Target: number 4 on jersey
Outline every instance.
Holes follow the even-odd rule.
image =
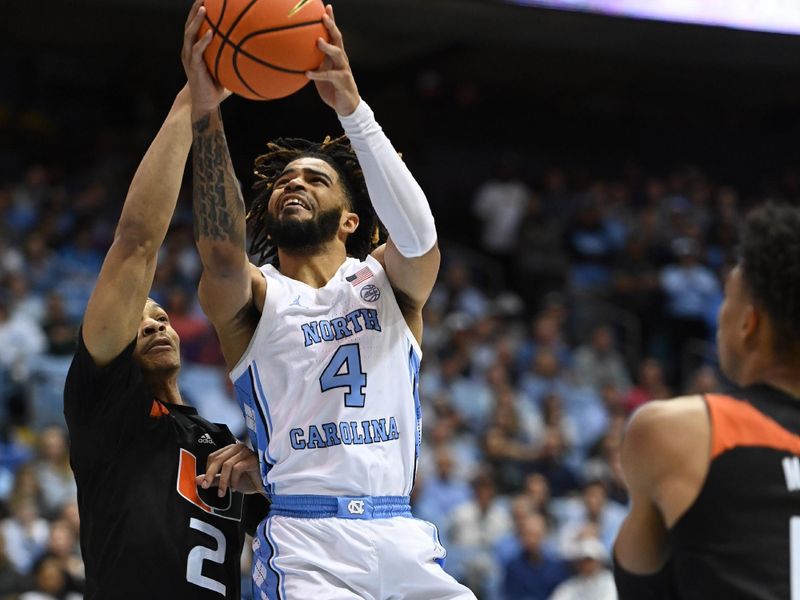
[[[319,379],[322,392],[341,387],[347,388],[344,397],[344,403],[346,407],[352,407],[363,408],[365,404],[365,395],[364,391],[367,381],[367,375],[362,371],[359,344],[348,344],[339,347],[322,373]]]

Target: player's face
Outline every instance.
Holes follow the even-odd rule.
[[[727,377],[736,382],[745,349],[745,342],[747,315],[747,311],[753,309],[745,289],[742,277],[741,267],[737,265],[729,274],[726,280],[724,294],[724,299],[718,315],[717,344],[721,369]]]
[[[287,249],[313,248],[332,239],[340,233],[348,234],[353,232],[358,223],[357,215],[349,211],[345,192],[336,170],[324,160],[310,157],[303,157],[288,164],[274,184],[268,207],[267,231],[279,247]]]
[[[170,324],[168,315],[163,308],[149,298],[145,306],[139,328],[134,357],[143,370],[155,372],[172,372],[180,367],[180,353],[179,338],[177,333]]]

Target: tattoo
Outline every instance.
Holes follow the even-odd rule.
[[[234,244],[244,246],[245,214],[244,205],[239,186],[234,173],[221,121],[212,124],[210,115],[206,115],[192,124],[193,132],[193,191],[194,235],[195,241],[206,238],[216,241],[228,241]]]

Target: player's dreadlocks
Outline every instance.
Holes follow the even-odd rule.
[[[355,232],[349,235],[346,242],[347,254],[363,260],[385,237],[385,232],[372,206],[367,190],[366,183],[355,153],[345,135],[332,140],[328,135],[323,142],[318,143],[296,138],[279,138],[267,144],[268,152],[256,158],[254,172],[259,179],[253,187],[258,193],[246,218],[252,234],[249,252],[261,265],[270,260],[277,254],[277,249],[268,234],[266,224],[268,203],[275,183],[287,164],[302,157],[318,158],[325,161],[335,169],[344,188],[351,208],[359,216],[359,225]]]
[[[744,280],[758,303],[762,305],[773,322],[777,334],[776,345],[778,351],[796,351],[800,343],[800,209],[789,205],[770,202],[751,212],[744,223],[741,241],[741,262]]]

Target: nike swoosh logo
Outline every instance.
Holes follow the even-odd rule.
[[[288,18],[293,16],[301,10],[304,6],[308,4],[311,0],[300,0],[291,10],[288,14]]]

